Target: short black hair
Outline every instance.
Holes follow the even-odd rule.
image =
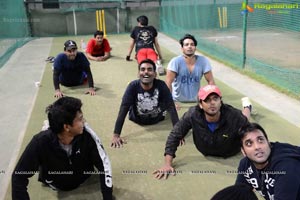
[[[193,35],[189,34],[185,34],[179,41],[179,42],[181,46],[182,47],[183,47],[183,43],[185,39],[189,39],[193,40],[193,41],[196,47],[197,45],[197,41]]]
[[[137,22],[141,23],[141,25],[146,26],[148,25],[148,20],[147,16],[143,15],[138,17],[137,18]]]
[[[73,120],[76,118],[77,112],[81,112],[82,103],[81,100],[73,97],[62,97],[54,102],[54,103],[50,105],[46,108],[46,112],[48,115],[48,119],[50,128],[54,133],[58,134],[62,132],[64,128],[64,124],[72,125],[73,124]]]
[[[96,38],[97,35],[99,35],[103,36],[104,35],[103,31],[101,31],[97,30],[94,34],[94,38]]]
[[[242,140],[248,133],[256,130],[260,130],[263,134],[267,141],[269,141],[268,138],[268,137],[265,131],[262,127],[262,126],[256,123],[247,122],[247,123],[240,128],[238,134],[240,139],[241,145],[242,146],[243,146],[242,144]]]
[[[155,62],[150,59],[146,59],[144,60],[143,60],[139,63],[138,68],[140,71],[140,66],[144,63],[148,63],[152,65],[153,66],[153,70],[156,71],[156,66]]]

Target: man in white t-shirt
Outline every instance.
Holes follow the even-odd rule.
[[[197,102],[197,94],[200,88],[202,76],[204,76],[208,84],[213,85],[215,84],[212,72],[212,69],[208,59],[204,56],[196,55],[195,54],[197,43],[195,37],[187,33],[184,37],[179,40],[179,42],[182,48],[183,55],[178,56],[172,59],[169,63],[167,69],[166,83],[172,94],[174,102]]]

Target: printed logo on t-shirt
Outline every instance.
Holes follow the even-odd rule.
[[[199,83],[200,82],[200,78],[196,76],[188,76],[184,75],[183,77],[182,75],[181,82],[183,84],[191,85],[195,83]]]
[[[137,97],[138,98],[137,105],[137,114],[140,115],[146,115],[152,117],[157,117],[161,110],[158,105],[159,92],[158,89],[155,89],[152,95],[149,92],[139,93]]]
[[[153,41],[153,37],[151,31],[143,29],[138,35],[139,40],[137,44],[138,46],[143,47],[149,47],[149,45],[152,45]]]
[[[253,171],[252,166],[248,166],[250,167],[244,172],[238,172],[243,174],[247,182],[252,185],[252,187],[256,189],[264,198],[272,200],[274,199],[274,193],[275,179],[267,172],[262,171],[261,173],[261,177],[262,181],[260,182],[261,184],[261,186],[259,186],[259,181],[255,176]],[[261,187],[263,188],[258,188]]]

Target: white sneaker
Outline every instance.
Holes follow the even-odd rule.
[[[247,108],[249,108],[252,115],[256,115],[257,113],[257,112],[254,108],[253,110],[253,106],[249,98],[250,97],[244,97],[242,98],[241,99],[243,108],[249,107]]]
[[[242,98],[241,99],[243,108],[249,107],[248,108],[250,109],[250,112],[252,112],[252,104],[249,98],[250,97],[244,97]]]
[[[43,125],[41,130],[44,131],[48,129],[49,127],[49,121],[48,120],[44,120]]]
[[[157,70],[158,74],[161,76],[166,74],[166,72],[163,66],[162,65],[161,60],[157,60],[156,62]]]

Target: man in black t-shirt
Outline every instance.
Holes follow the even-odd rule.
[[[114,132],[111,147],[118,147],[122,146],[124,141],[120,136],[124,121],[127,114],[129,111],[129,119],[134,122],[141,125],[146,125],[155,124],[165,119],[164,112],[169,111],[171,119],[174,126],[179,119],[171,94],[167,86],[164,81],[156,79],[157,74],[156,71],[156,66],[154,62],[150,59],[142,60],[139,66],[139,79],[131,82],[128,86],[123,96],[117,120],[116,120]]]
[[[148,18],[145,16],[139,16],[137,19],[138,24],[132,31],[130,36],[132,39],[130,44],[129,51],[125,60],[130,61],[130,57],[134,47],[135,45],[136,57],[138,63],[141,63],[141,61],[146,59],[150,59],[156,63],[157,60],[162,60],[162,56],[160,48],[157,37],[157,30],[152,26],[148,26]]]

